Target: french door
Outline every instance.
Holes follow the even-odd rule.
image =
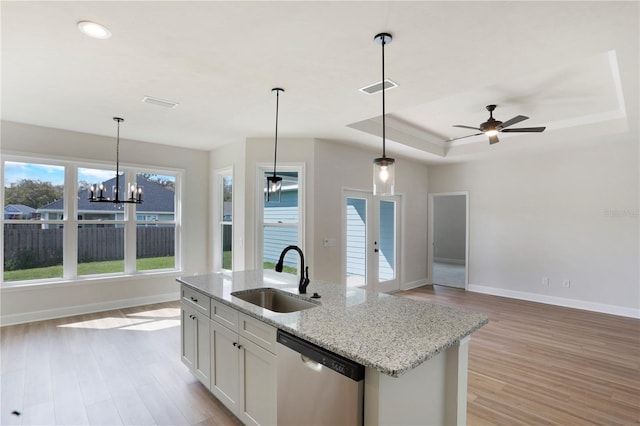
[[[399,273],[399,267],[400,205],[400,196],[373,196],[371,193],[345,190],[343,197],[343,278],[347,287],[363,287],[376,291],[389,291],[398,290],[400,286]]]

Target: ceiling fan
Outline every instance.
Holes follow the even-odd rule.
[[[481,131],[479,133],[451,139],[446,142],[448,142],[460,139],[484,134],[488,136],[490,144],[493,144],[499,142],[497,134],[500,132],[508,133],[509,132],[540,132],[544,131],[546,127],[511,128],[506,128],[530,118],[522,115],[519,115],[503,122],[494,119],[492,114],[496,107],[496,105],[487,105],[486,108],[489,111],[490,115],[489,119],[485,122],[476,127],[461,125],[455,125],[452,127],[466,128]]]

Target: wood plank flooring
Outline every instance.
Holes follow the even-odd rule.
[[[413,299],[453,306],[464,309],[486,313],[490,318],[490,323],[472,335],[469,350],[468,425],[629,425],[640,424],[640,320],[596,313],[480,294],[439,286],[426,286],[418,289],[395,294]]]
[[[108,425],[236,425],[241,423],[197,381],[180,361],[179,301],[0,328],[0,425],[71,425],[75,424]],[[640,424],[640,320],[619,317],[471,293],[438,286],[428,286],[396,295],[487,313],[492,321],[471,337],[469,358],[468,425],[627,425]],[[14,410],[20,411],[20,417],[10,413]]]

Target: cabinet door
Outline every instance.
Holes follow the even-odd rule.
[[[275,355],[247,339],[240,337],[240,363],[239,367],[241,388],[239,417],[245,424],[262,425],[275,425],[277,421],[277,399],[276,395],[277,385],[277,367]]]
[[[229,329],[214,321],[210,321],[211,339],[211,380],[210,389],[212,393],[230,409],[234,411],[238,405],[239,389],[239,382],[238,378],[239,370],[239,359],[238,336],[236,332]]]
[[[182,303],[181,316],[182,314],[181,323],[181,359],[184,364],[192,370],[194,365],[195,351],[196,346],[195,343],[196,338],[195,331],[193,324],[193,318],[195,310]]]
[[[201,313],[194,310],[194,318],[192,321],[194,326],[195,344],[193,363],[193,371],[196,377],[208,388],[210,387],[211,350],[210,339],[210,319]]]

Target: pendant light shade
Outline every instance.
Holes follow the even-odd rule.
[[[279,203],[281,199],[281,194],[282,178],[276,175],[277,152],[278,132],[278,123],[279,101],[279,94],[285,90],[281,88],[275,88],[271,91],[276,94],[276,117],[275,132],[274,155],[274,162],[273,173],[271,176],[267,176],[265,182],[265,202]]]
[[[385,65],[384,46],[392,42],[392,36],[387,33],[381,33],[374,36],[374,41],[378,44],[382,46],[382,156],[373,160],[373,195],[394,195],[395,177],[395,159],[386,156],[386,129],[385,116],[386,112],[385,107]]]

